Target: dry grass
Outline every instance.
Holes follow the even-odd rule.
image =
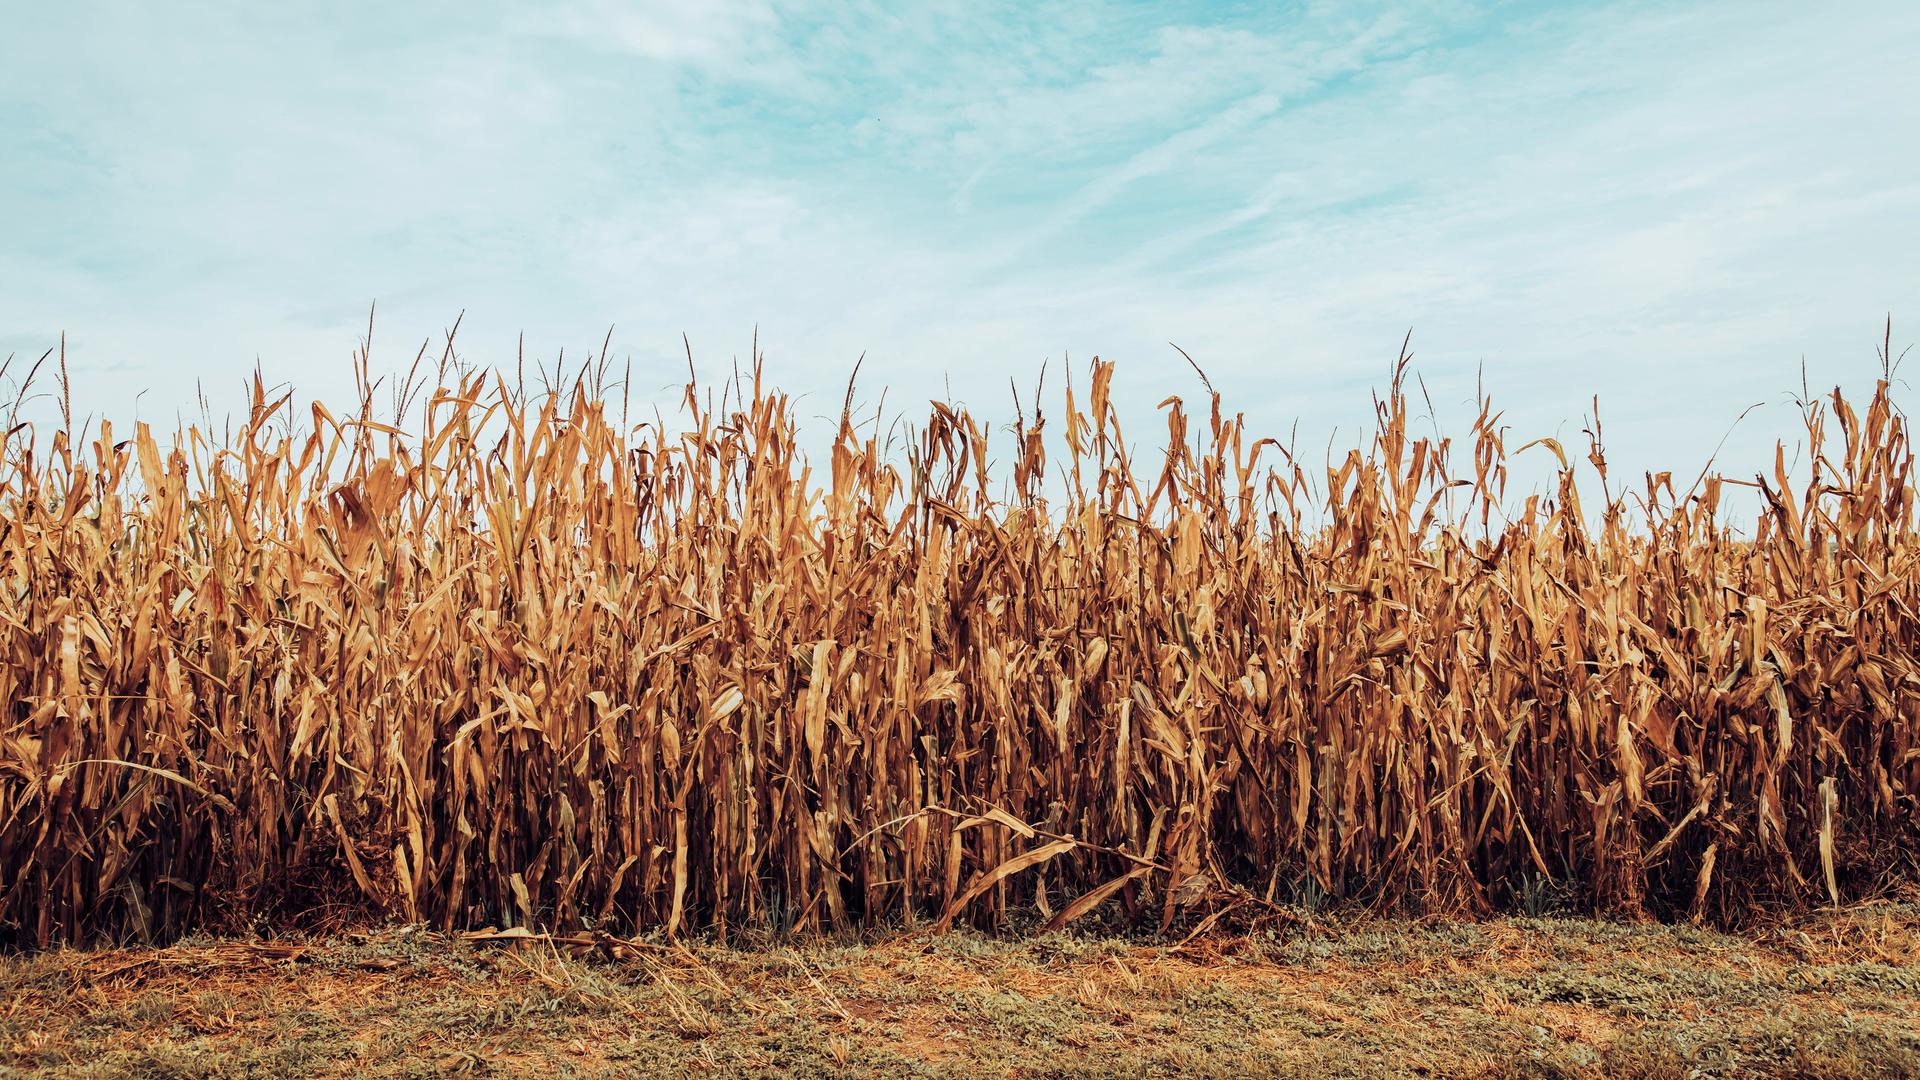
[[[1816,918],[1758,937],[1575,920],[1493,920],[1468,924],[1306,920],[1281,934],[1197,939],[1183,947],[1061,933],[995,942],[964,931],[871,942],[643,950],[615,960],[546,940],[483,943],[411,930],[282,942],[193,940],[160,950],[54,951],[0,960],[0,1075],[79,1077],[679,1076],[995,1076],[1606,1077],[1894,1077],[1920,1075],[1920,974],[1912,947],[1920,910],[1908,904],[1866,907],[1844,919]]]
[[[0,497],[0,899],[0,933],[19,944],[168,937],[191,928],[390,918],[450,929],[493,925],[678,933],[911,922],[1069,921],[1088,914],[1162,929],[1217,914],[1333,900],[1424,910],[1530,909],[1549,896],[1585,909],[1717,921],[1873,895],[1913,873],[1920,774],[1920,580],[1908,431],[1883,379],[1860,410],[1837,393],[1805,406],[1812,467],[1751,480],[1761,515],[1735,523],[1726,479],[1617,485],[1595,438],[1596,501],[1565,467],[1553,497],[1506,500],[1507,446],[1489,404],[1461,447],[1414,434],[1400,366],[1370,442],[1315,472],[1213,402],[1198,425],[1170,398],[1165,454],[1130,458],[1107,396],[1112,367],[1098,362],[1059,413],[1066,455],[1050,462],[1038,413],[1014,426],[1010,475],[990,479],[987,430],[943,404],[892,454],[847,417],[819,479],[798,458],[789,401],[754,379],[713,399],[687,387],[685,431],[626,423],[599,393],[604,368],[543,396],[460,372],[379,423],[369,385],[349,419],[313,405],[310,429],[258,386],[251,417],[225,437],[191,429],[168,450],[145,429],[10,435]]]

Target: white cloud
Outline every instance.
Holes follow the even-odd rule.
[[[255,362],[318,393],[338,393],[370,299],[381,300],[378,357],[397,367],[464,309],[468,357],[510,364],[520,330],[535,356],[597,348],[607,327],[657,385],[677,381],[681,330],[713,374],[744,353],[756,322],[780,384],[831,403],[864,349],[863,379],[905,409],[948,389],[999,416],[1010,376],[1029,384],[1043,358],[1115,356],[1132,435],[1157,437],[1153,402],[1194,382],[1166,341],[1180,341],[1265,431],[1303,419],[1303,446],[1354,428],[1408,325],[1439,407],[1457,410],[1482,366],[1520,431],[1569,433],[1598,392],[1621,469],[1699,461],[1742,407],[1794,384],[1803,352],[1816,382],[1867,374],[1876,320],[1914,316],[1920,219],[1916,150],[1895,134],[1920,125],[1902,66],[1920,43],[1920,16],[1899,5],[1853,9],[1619,6],[1506,21],[1447,11],[1387,18],[1335,4],[1276,24],[1192,25],[1102,6],[827,8],[749,4],[571,6],[558,16],[473,16],[453,28],[303,20],[273,12],[169,19],[139,13],[91,27],[45,13],[0,50],[19,87],[1,95],[0,120],[29,116],[0,137],[39,165],[0,182],[0,198],[31,239],[0,252],[0,338],[20,352],[72,330],[80,393],[105,409],[170,415],[197,376],[231,387]],[[1760,416],[1729,450],[1752,457],[1785,424]]]
[[[751,76],[745,63],[755,55],[777,50],[780,17],[776,5],[765,0],[714,0],[692,4],[658,0],[625,3],[618,0],[573,0],[553,6],[519,12],[508,24],[513,33],[558,37],[591,48],[621,52],[658,62],[697,67],[736,67],[743,76]]]

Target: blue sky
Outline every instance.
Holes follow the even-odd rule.
[[[80,410],[170,423],[202,383],[221,409],[254,366],[315,396],[343,395],[370,301],[379,301],[375,366],[396,369],[465,310],[460,351],[469,362],[510,365],[522,331],[530,358],[597,349],[608,328],[642,398],[671,400],[684,331],[710,376],[745,356],[756,324],[775,381],[827,414],[863,350],[862,397],[906,409],[948,394],[995,418],[1011,418],[1008,378],[1030,386],[1043,360],[1118,359],[1117,391],[1138,438],[1155,438],[1154,402],[1199,388],[1168,342],[1179,342],[1264,433],[1352,437],[1407,328],[1436,407],[1459,434],[1480,372],[1519,433],[1572,436],[1597,393],[1617,467],[1695,469],[1745,406],[1767,401],[1728,444],[1740,472],[1790,426],[1803,357],[1813,384],[1869,380],[1881,319],[1892,313],[1897,346],[1920,320],[1920,75],[1920,6],[1909,3],[1807,4],[796,4],[498,4],[166,5],[82,2],[21,6],[0,42],[0,352],[36,356],[66,331]]]

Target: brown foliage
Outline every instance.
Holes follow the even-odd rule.
[[[1165,929],[1185,907],[1322,897],[1483,911],[1515,904],[1525,882],[1552,881],[1605,910],[1712,919],[1859,897],[1911,869],[1919,770],[1920,596],[1909,435],[1882,379],[1862,414],[1837,393],[1807,408],[1812,474],[1792,484],[1783,460],[1752,484],[1763,512],[1735,531],[1714,475],[1681,493],[1664,473],[1587,517],[1563,449],[1557,495],[1503,506],[1507,454],[1494,410],[1482,406],[1464,473],[1449,443],[1412,434],[1400,365],[1370,445],[1330,464],[1321,483],[1272,440],[1252,441],[1215,396],[1201,431],[1170,398],[1165,459],[1130,461],[1107,397],[1113,367],[1096,361],[1085,398],[1066,395],[1066,456],[1052,499],[1040,418],[1017,425],[1011,498],[990,497],[987,432],[967,413],[936,403],[900,462],[843,416],[824,489],[799,460],[788,399],[754,382],[717,410],[688,387],[685,433],[615,423],[592,385],[530,398],[499,379],[463,376],[431,395],[411,431],[375,422],[368,391],[348,422],[317,405],[304,435],[261,388],[244,427],[219,443],[195,429],[164,451],[143,424],[127,442],[57,433],[43,457],[16,435],[0,492],[0,895],[0,928],[18,943],[156,935],[343,904],[437,926],[725,930],[748,922],[816,927],[908,918],[991,923],[1031,904],[1057,924],[1108,903]]]

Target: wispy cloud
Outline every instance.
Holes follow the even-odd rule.
[[[630,5],[607,0],[595,0],[540,12],[524,12],[509,22],[517,32],[560,37],[584,46],[609,49],[667,63],[732,69],[745,78],[754,72],[741,62],[777,48],[778,12],[773,4],[756,0],[717,0],[711,3]]]
[[[1894,134],[1920,125],[1904,71],[1920,42],[1920,13],[1894,2],[1824,12],[1793,5],[1175,6],[1124,4],[624,4],[603,0],[540,12],[487,3],[447,14],[363,2],[315,16],[248,6],[29,8],[0,40],[0,212],[0,338],[29,344],[74,331],[77,391],[115,412],[203,377],[218,393],[255,365],[318,393],[337,392],[371,299],[382,303],[375,357],[397,366],[462,311],[468,356],[508,362],[522,334],[539,355],[596,348],[611,323],[616,349],[670,382],[683,329],[715,372],[745,350],[756,323],[783,385],[831,399],[862,350],[865,376],[902,404],[951,391],[998,412],[1007,381],[1065,353],[1121,358],[1120,399],[1146,433],[1153,401],[1191,381],[1165,342],[1179,340],[1265,429],[1351,427],[1408,325],[1439,408],[1458,408],[1483,367],[1524,430],[1573,425],[1598,392],[1622,465],[1701,458],[1741,407],[1795,382],[1802,354],[1819,380],[1866,372],[1874,321],[1910,316],[1920,277],[1920,152]],[[1766,423],[1728,453],[1757,453]]]
[[[1265,91],[1241,100],[1189,128],[1178,131],[1129,157],[1075,191],[1036,229],[1020,238],[1005,258],[1011,258],[1055,237],[1109,205],[1129,186],[1145,178],[1167,172],[1228,137],[1236,135],[1279,109],[1282,100],[1278,94]]]

